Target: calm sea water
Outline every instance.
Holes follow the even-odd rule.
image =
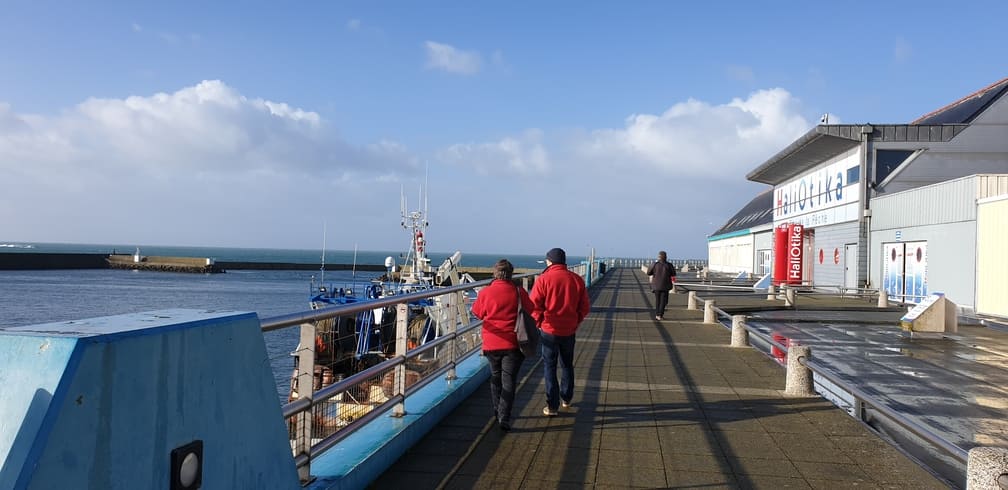
[[[232,271],[222,274],[194,274],[117,270],[56,270],[52,271],[0,271],[0,326],[20,326],[175,308],[185,308],[255,312],[262,318],[307,310],[312,278],[319,279],[318,271]],[[212,257],[222,261],[242,261],[319,263],[321,251],[257,249],[144,246],[139,249],[145,255]],[[264,334],[280,398],[286,399],[293,362],[289,354],[297,346],[298,328],[289,328]],[[132,253],[136,247],[118,245],[32,244],[0,242],[0,252],[79,253]],[[487,267],[505,256],[518,267],[541,268],[538,256],[506,254],[496,255],[463,253],[462,266]],[[325,274],[325,283],[348,284],[353,280],[366,281],[378,274],[371,272],[330,271]],[[357,264],[382,264],[387,256],[399,257],[396,252],[358,251]],[[354,251],[326,251],[326,263],[353,263]],[[439,265],[449,253],[431,254],[432,264]],[[573,257],[568,262],[582,259]]]

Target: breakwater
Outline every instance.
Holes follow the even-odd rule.
[[[56,270],[79,269],[107,269],[112,268],[153,270],[179,272],[224,272],[228,270],[320,270],[322,266],[318,263],[263,262],[239,261],[215,261],[205,258],[152,256],[143,258],[141,262],[134,262],[134,255],[119,255],[92,253],[0,253],[0,270]],[[360,271],[379,272],[385,271],[384,265],[358,264],[325,264],[325,271],[346,271],[355,269]]]

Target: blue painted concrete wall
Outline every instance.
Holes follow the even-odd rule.
[[[204,444],[203,488],[299,488],[298,481],[258,319],[254,313],[222,313],[188,310],[163,310],[154,312],[0,330],[0,391],[0,417],[0,456],[5,460],[0,476],[0,488],[168,488],[171,450],[199,438]]]

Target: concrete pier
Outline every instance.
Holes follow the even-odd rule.
[[[510,432],[504,433],[495,426],[489,408],[489,385],[485,384],[372,484],[373,488],[726,488],[948,488],[945,482],[936,478],[843,411],[822,398],[784,398],[785,371],[760,351],[730,347],[728,330],[720,324],[703,324],[702,312],[671,302],[662,323],[653,321],[653,300],[646,275],[633,268],[612,269],[591,289],[592,311],[578,332],[575,349],[575,393],[572,406],[553,418],[541,415],[545,400],[541,361],[528,358],[521,367],[515,403],[515,419]]]

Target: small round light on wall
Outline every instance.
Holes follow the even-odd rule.
[[[201,488],[202,484],[203,446],[203,440],[196,440],[172,450],[170,456],[170,490],[193,490]]]
[[[199,473],[200,462],[198,457],[193,453],[187,453],[183,459],[179,472],[179,479],[183,488],[191,488],[196,481]]]

